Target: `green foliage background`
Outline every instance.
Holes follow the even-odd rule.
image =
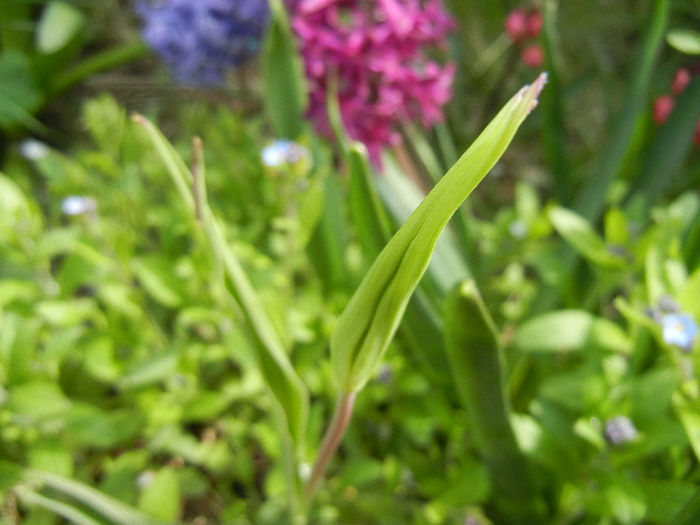
[[[252,79],[211,96],[174,91],[140,100],[74,90],[57,99],[58,88],[142,54],[140,43],[119,60],[80,70],[84,52],[67,48],[61,72],[84,72],[47,91],[37,78],[41,52],[0,27],[0,127],[3,133],[0,195],[0,523],[286,523],[295,520],[289,500],[290,453],[296,482],[307,476],[336,400],[328,344],[339,316],[382,246],[511,94],[535,76],[521,64],[502,33],[502,21],[515,2],[447,2],[461,26],[449,49],[459,68],[447,122],[430,131],[406,125],[404,159],[388,153],[381,176],[369,168],[361,147],[346,141],[340,128],[335,144],[318,138],[298,116],[304,103],[294,93],[273,91],[281,75],[294,75],[297,68],[284,25],[272,26],[262,68],[247,71]],[[460,209],[441,239],[385,358],[357,399],[351,424],[308,513],[309,523],[525,523],[694,523],[697,518],[700,445],[700,387],[696,376],[699,342],[688,354],[665,342],[656,316],[669,301],[700,320],[700,156],[692,141],[700,109],[700,81],[696,78],[677,101],[674,113],[661,128],[651,122],[652,99],[666,91],[675,69],[696,60],[666,43],[668,30],[698,26],[698,1],[554,2],[539,2],[546,20],[541,42],[550,79],[539,106],[492,173]],[[311,400],[308,422],[291,453],[269,384],[258,366],[259,347],[248,309],[188,203],[182,199],[146,129],[130,119],[126,108],[139,110],[157,123],[188,165],[194,157],[191,137],[202,137],[209,204],[227,249],[235,256]],[[279,135],[292,135],[311,152],[307,161],[277,169],[263,166],[259,151]],[[604,440],[605,422],[622,414],[639,430],[636,440],[616,445]],[[95,199],[96,211],[71,218],[60,212],[63,198],[81,194]],[[23,159],[18,145],[29,130],[53,146],[40,159]],[[21,99],[21,114],[3,112],[3,101]],[[77,2],[69,3],[89,21],[100,17]],[[528,489],[515,498],[503,480]],[[289,96],[298,102],[286,115],[279,114]],[[488,434],[503,427],[504,445]]]

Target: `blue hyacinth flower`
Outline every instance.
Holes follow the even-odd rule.
[[[223,83],[227,71],[240,65],[259,52],[268,16],[268,0],[165,0],[137,3],[137,10],[144,22],[142,33],[145,41],[169,65],[178,81],[193,85],[214,85]]]

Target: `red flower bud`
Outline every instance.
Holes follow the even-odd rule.
[[[677,70],[674,76],[671,86],[671,90],[674,95],[678,95],[683,92],[691,80],[691,76],[689,70],[685,68],[682,68]]]
[[[531,68],[538,68],[542,65],[543,59],[543,54],[542,50],[538,44],[532,44],[524,49],[521,54],[521,59],[523,63],[527,66]]]
[[[658,124],[663,124],[668,118],[673,109],[675,102],[673,98],[669,95],[662,95],[657,98],[654,103],[652,115],[653,120]]]
[[[507,16],[504,23],[506,33],[507,33],[512,42],[518,43],[526,37],[528,33],[528,18],[526,12],[521,9],[512,9]]]
[[[533,11],[528,15],[527,20],[527,35],[532,38],[534,38],[538,36],[542,28],[543,22],[542,14],[538,11]]]

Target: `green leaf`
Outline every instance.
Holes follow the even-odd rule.
[[[24,479],[24,471],[22,467],[8,461],[0,460],[0,494],[6,490],[9,489],[18,484]]]
[[[49,324],[55,326],[73,326],[88,321],[93,321],[99,326],[103,326],[106,322],[95,300],[91,298],[85,297],[68,300],[48,300],[40,302],[36,306],[37,314]]]
[[[55,383],[41,380],[37,380],[32,382],[20,385],[9,389],[9,409],[15,413],[40,419],[59,416],[69,409],[71,403]]]
[[[609,508],[618,523],[625,525],[630,525],[639,523],[645,515],[646,511],[646,504],[642,490],[635,482],[620,478],[615,480],[606,488],[605,493]]]
[[[103,525],[81,511],[70,505],[68,505],[55,499],[46,497],[36,493],[23,487],[17,487],[16,492],[20,500],[25,504],[42,508],[64,518],[74,525]]]
[[[669,31],[666,37],[667,41],[670,46],[683,53],[694,55],[700,54],[700,32],[691,29],[677,28]]]
[[[153,517],[168,523],[175,522],[179,512],[180,506],[180,488],[177,475],[174,469],[170,467],[166,467],[157,472],[150,483],[145,489],[140,497],[138,506],[140,510]]]
[[[454,290],[447,300],[445,320],[447,349],[453,376],[470,420],[480,453],[484,459],[497,493],[509,501],[509,507],[522,519],[538,523],[534,485],[529,466],[517,443],[510,419],[511,410],[505,394],[504,383],[504,364],[501,346],[495,325],[483,302],[473,281],[465,281]]]
[[[380,253],[342,314],[331,338],[331,365],[336,386],[344,393],[354,392],[362,388],[376,368],[394,335],[410,297],[427,268],[434,248],[440,234],[455,211],[500,158],[523,121],[536,104],[537,97],[544,85],[547,76],[541,75],[531,86],[527,86],[511,99],[465,153],[432,190]]]
[[[76,447],[88,447],[94,449],[102,449],[106,450],[124,444],[137,436],[143,425],[143,418],[131,411],[121,410],[107,412],[91,404],[76,402],[65,415],[65,430],[71,441]]]
[[[0,173],[0,211],[0,246],[12,239],[33,238],[41,229],[41,220],[33,202],[28,199],[14,181]],[[1,117],[2,109],[0,100],[0,127],[2,126]],[[0,82],[0,99],[2,96],[2,86]]]
[[[648,508],[645,518],[650,521],[660,523],[669,522],[670,516],[676,516],[681,510],[691,499],[695,491],[695,485],[689,482],[676,480],[647,479],[639,481],[641,488],[644,493]],[[676,524],[681,522],[673,518],[670,522]]]
[[[284,6],[281,0],[269,0],[271,19],[264,45],[263,60],[263,70],[265,82],[265,99],[269,117],[272,121],[277,135],[284,138],[295,139],[301,134],[303,123],[303,115],[306,105],[306,90],[304,84],[303,70]]]
[[[42,124],[34,118],[33,113],[37,111],[43,102],[43,98],[32,74],[31,66],[27,57],[19,52],[9,51],[0,54],[0,100],[0,128],[7,128],[19,124],[36,131],[42,131],[44,128]]]
[[[696,525],[700,520],[700,489],[698,489],[675,516],[670,522],[676,525]],[[668,515],[664,517],[668,519]]]
[[[180,357],[176,352],[164,352],[150,357],[134,366],[132,369],[119,379],[118,383],[121,388],[129,389],[136,388],[163,380],[172,375],[177,367]]]
[[[124,110],[110,94],[103,93],[96,98],[87,101],[83,104],[81,114],[83,122],[95,141],[99,146],[101,150],[108,152],[114,156],[120,148],[126,125],[126,118]]]
[[[586,311],[580,310],[563,310],[542,314],[526,321],[517,330],[513,343],[518,350],[525,352],[536,352],[552,353],[581,351],[592,345],[623,353],[629,353],[631,343],[622,329],[607,319],[598,318]]]
[[[689,400],[679,392],[673,394],[673,404],[676,412],[682,424],[688,438],[691,447],[697,459],[700,459],[700,411],[697,407],[697,402]]]
[[[161,304],[174,309],[182,303],[182,299],[177,291],[180,287],[174,277],[170,272],[172,264],[167,261],[165,257],[151,256],[146,256],[132,259],[131,264],[133,270],[140,283],[148,294]]]
[[[55,0],[48,3],[44,9],[36,27],[36,45],[38,50],[44,54],[51,54],[63,48],[76,37],[86,24],[85,16],[75,8],[69,4],[59,0]]]
[[[354,225],[354,230],[365,255],[373,260],[379,253],[390,237],[390,224],[372,181],[372,174],[367,157],[366,148],[360,143],[354,142],[347,147],[346,160],[350,171],[349,192],[349,199],[351,215]]]
[[[694,315],[700,318],[700,301],[698,301],[698,297],[700,297],[700,267],[689,276],[677,300],[682,310]]]
[[[31,468],[42,470],[70,477],[73,473],[73,459],[70,451],[58,442],[49,442],[41,443],[41,442],[32,446],[28,453],[29,464]]]
[[[102,517],[120,525],[164,525],[162,521],[154,519],[131,507],[83,483],[51,473],[35,470],[30,470],[28,475],[54,491],[77,500],[90,508]]]
[[[623,258],[610,252],[604,242],[593,229],[591,225],[581,216],[560,206],[551,206],[548,211],[550,221],[559,234],[581,255],[593,263],[608,267],[621,267],[626,263]]]
[[[616,114],[612,115],[610,128],[597,159],[592,165],[591,172],[584,186],[578,193],[572,208],[588,220],[596,221],[602,210],[609,192],[609,186],[623,168],[627,153],[633,143],[635,130],[639,117],[648,112],[647,92],[652,77],[655,73],[656,59],[661,50],[670,12],[671,0],[654,0],[648,14],[643,37],[636,47],[635,57],[629,63],[629,74],[624,95],[620,98],[625,102]]]
[[[203,228],[206,240],[215,257],[221,264],[231,286],[231,296],[240,307],[255,344],[258,364],[267,386],[283,410],[290,435],[297,445],[301,443],[305,432],[308,415],[308,394],[305,386],[294,369],[276,330],[260,298],[224,235],[222,226],[215,218],[207,200],[204,168],[203,163],[197,163],[197,208],[190,185],[193,175],[172,146],[150,121],[136,114],[133,119],[145,128],[152,143],[163,161],[172,180],[186,205],[195,213],[199,210],[199,225]],[[219,276],[212,276],[216,283],[220,282]]]

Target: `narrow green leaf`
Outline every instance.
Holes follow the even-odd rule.
[[[438,238],[451,216],[502,155],[522,122],[537,103],[537,98],[546,80],[544,73],[530,86],[526,86],[511,99],[458,161],[438,183],[380,253],[341,316],[331,339],[331,361],[334,378],[339,389],[347,393],[359,390],[367,381],[382,357],[397,328],[410,297],[426,269]]]
[[[160,525],[164,523],[149,517],[132,507],[80,482],[54,474],[40,471],[32,470],[27,472],[30,479],[34,478],[45,486],[57,492],[75,499],[92,509],[103,517],[121,525]]]
[[[593,229],[591,225],[581,216],[560,206],[551,206],[548,212],[549,219],[556,230],[579,254],[595,264],[608,267],[622,267],[626,263],[623,258],[610,252],[604,242]]]
[[[208,243],[216,258],[221,264],[231,286],[230,290],[233,298],[240,306],[251,334],[256,344],[258,363],[266,383],[276,400],[283,409],[289,432],[297,445],[301,442],[305,431],[308,414],[308,393],[303,383],[296,373],[275,328],[266,311],[260,298],[252,285],[238,259],[226,240],[222,227],[215,218],[208,204],[206,193],[205,175],[203,162],[196,163],[197,171],[195,178],[172,146],[152,123],[140,115],[134,115],[134,120],[144,127],[186,205],[192,210],[192,215],[200,221]],[[196,202],[190,187],[190,181],[194,178],[196,189]]]
[[[271,19],[264,45],[263,60],[263,70],[265,82],[265,99],[269,117],[273,123],[278,136],[293,139],[299,136],[303,127],[303,115],[306,105],[306,93],[302,65],[298,54],[286,11],[281,0],[269,0]]]
[[[638,48],[638,54],[630,64],[631,73],[624,98],[624,104],[612,122],[610,132],[586,185],[574,201],[573,209],[589,220],[595,221],[599,216],[603,208],[610,184],[618,174],[623,165],[626,153],[632,140],[637,118],[642,111],[647,111],[646,104],[648,88],[658,53],[661,49],[670,11],[670,0],[654,0],[643,41]]]
[[[18,487],[15,491],[22,503],[43,508],[67,520],[74,525],[104,525],[100,522],[95,520],[79,510],[65,503],[43,496],[23,487]]]
[[[389,220],[382,206],[372,180],[372,174],[367,157],[366,151],[363,145],[359,143],[353,143],[348,147],[347,160],[350,174],[349,189],[349,198],[351,214],[355,232],[366,256],[373,259],[377,256],[390,237],[391,233]]]
[[[0,97],[0,128],[5,128],[19,124],[33,130],[44,131],[43,125],[32,116],[39,108],[44,100],[33,76],[28,58],[23,54],[13,51],[7,51],[0,54]]]
[[[700,459],[700,411],[697,407],[697,403],[693,400],[689,400],[678,391],[673,394],[673,406],[682,424],[687,436],[691,447],[697,459]]]
[[[569,160],[566,147],[567,137],[564,120],[564,107],[561,81],[558,73],[559,69],[559,62],[557,52],[561,47],[558,42],[557,21],[558,2],[554,0],[546,0],[544,4],[542,40],[546,67],[549,74],[548,89],[543,93],[541,102],[544,119],[543,138],[545,149],[545,156],[552,175],[555,196],[561,204],[568,204],[571,196],[571,182]]]
[[[651,145],[647,149],[642,160],[640,169],[635,178],[630,185],[630,193],[627,197],[627,206],[639,209],[646,217],[646,212],[664,193],[666,189],[671,183],[692,145],[692,138],[694,134],[700,112],[700,78],[695,77],[680,96],[676,98],[674,109],[668,119],[660,129]]]
[[[483,302],[473,281],[465,281],[454,290],[447,300],[445,318],[447,348],[453,376],[470,420],[480,452],[484,459],[491,476],[496,493],[502,500],[503,512],[523,522],[540,522],[535,487],[527,460],[518,445],[510,420],[511,409],[505,395],[504,382],[504,365],[502,351],[495,325]]]

